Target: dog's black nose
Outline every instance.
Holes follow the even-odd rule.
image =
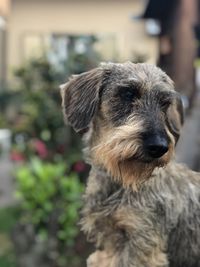
[[[144,141],[145,147],[145,149],[148,155],[149,156],[153,158],[159,158],[165,154],[168,150],[169,149],[168,144],[169,146],[167,138],[163,135],[155,134],[156,135],[151,135],[145,138],[145,143]]]

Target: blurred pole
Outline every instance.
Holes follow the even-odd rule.
[[[196,84],[198,96],[200,93],[200,67],[199,66],[197,67],[196,68],[195,82]]]
[[[5,88],[6,76],[6,23],[3,17],[0,16],[0,91],[4,89]]]
[[[11,134],[10,130],[6,129],[0,129],[0,208],[3,207],[16,203],[16,200],[13,193],[15,190],[15,186],[13,182],[13,176],[12,178],[13,169],[13,165],[10,159],[11,138]]]
[[[194,34],[194,26],[197,22],[198,17],[197,6],[197,0],[180,0],[177,5],[174,15],[174,33],[172,37],[174,41],[173,62],[173,70],[175,83],[177,87],[178,91],[179,91],[188,98],[191,107],[193,104],[193,102],[196,91],[195,80],[195,74],[194,63],[196,56],[196,42]]]

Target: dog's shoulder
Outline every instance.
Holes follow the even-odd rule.
[[[165,211],[169,210],[174,216],[183,213],[186,215],[192,212],[189,207],[192,207],[193,211],[198,209],[200,212],[200,173],[193,171],[183,164],[177,163],[172,161],[165,168],[155,170],[152,176],[152,179],[149,180],[147,184],[146,194],[151,193],[151,199],[154,195],[155,200],[165,206]]]

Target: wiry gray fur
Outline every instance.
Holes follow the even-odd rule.
[[[168,136],[172,151],[178,139],[183,121],[183,113],[180,98],[174,91],[172,82],[166,74],[154,66],[146,64],[138,64],[127,63],[123,64],[107,64],[97,69],[73,78],[64,87],[62,92],[64,115],[76,131],[84,132],[87,158],[92,166],[88,181],[84,200],[83,217],[81,222],[82,228],[90,241],[95,243],[97,250],[89,259],[88,266],[97,267],[200,267],[200,175],[179,164],[172,161],[168,162],[170,158],[164,159],[165,168],[156,168],[162,165],[157,161],[147,161],[144,147],[140,144],[144,141],[144,134],[164,132]],[[125,134],[120,132],[119,137],[119,142],[112,143],[111,148],[116,144],[120,145],[124,142],[127,151],[122,161],[126,162],[132,160],[132,165],[127,165],[134,171],[137,161],[145,164],[155,164],[153,172],[142,181],[137,191],[130,181],[121,177],[113,177],[112,165],[110,171],[106,162],[98,161],[100,154],[95,155],[94,151],[99,145],[103,147],[103,143],[106,139],[107,133],[115,134],[119,127],[126,130]],[[117,90],[126,83],[131,84],[136,91],[131,105],[116,94]],[[138,121],[143,126],[138,126],[138,130],[134,134],[138,137],[135,141],[130,138],[134,145],[129,147],[125,138],[129,132],[125,126],[137,125]],[[131,149],[135,144],[136,154],[131,155]],[[116,155],[118,161],[121,155]],[[112,139],[112,134],[107,136]],[[118,147],[114,147],[116,152]]]
[[[141,266],[148,267],[148,262],[142,262],[145,253],[148,255],[149,251],[158,245],[157,241],[154,237],[159,236],[163,243],[160,249],[162,253],[166,254],[166,265],[155,264],[154,266],[187,267],[200,267],[200,261],[200,178],[199,174],[188,170],[185,166],[172,162],[164,169],[159,169],[153,172],[152,176],[138,192],[134,192],[130,189],[125,189],[114,183],[111,180],[107,175],[96,170],[92,170],[89,178],[88,184],[92,184],[96,183],[96,191],[85,195],[85,205],[82,222],[83,228],[87,234],[90,241],[95,242],[98,248],[107,250],[112,249],[118,258],[118,263],[115,267],[137,267]],[[127,210],[130,216],[137,216],[140,223],[136,227],[134,224],[126,230],[126,223],[130,226],[129,218],[124,220],[124,226],[117,230],[113,226],[116,222],[112,215],[119,209]],[[89,220],[93,220],[93,224],[87,228],[90,224]],[[93,266],[102,266],[100,263]]]

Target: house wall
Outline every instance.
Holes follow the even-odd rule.
[[[10,0],[0,0],[0,15],[5,16],[7,16],[9,14],[10,8]]]
[[[8,37],[7,62],[9,73],[11,74],[13,67],[17,66],[22,63],[25,57],[24,37],[28,34],[42,35],[52,33],[87,34],[110,34],[115,36],[115,43],[118,60],[122,61],[127,60],[131,60],[134,53],[147,55],[147,60],[155,64],[157,56],[157,39],[146,36],[144,22],[130,18],[134,15],[140,15],[143,11],[145,3],[141,0],[81,0],[12,0],[10,15],[8,22]]]
[[[5,55],[6,51],[6,29],[2,28],[0,28],[0,91],[5,87],[6,81],[6,59]]]
[[[1,90],[5,87],[6,77],[6,40],[7,42],[6,33],[7,32],[6,25],[6,20],[9,14],[10,8],[10,0],[0,0],[0,90]]]

